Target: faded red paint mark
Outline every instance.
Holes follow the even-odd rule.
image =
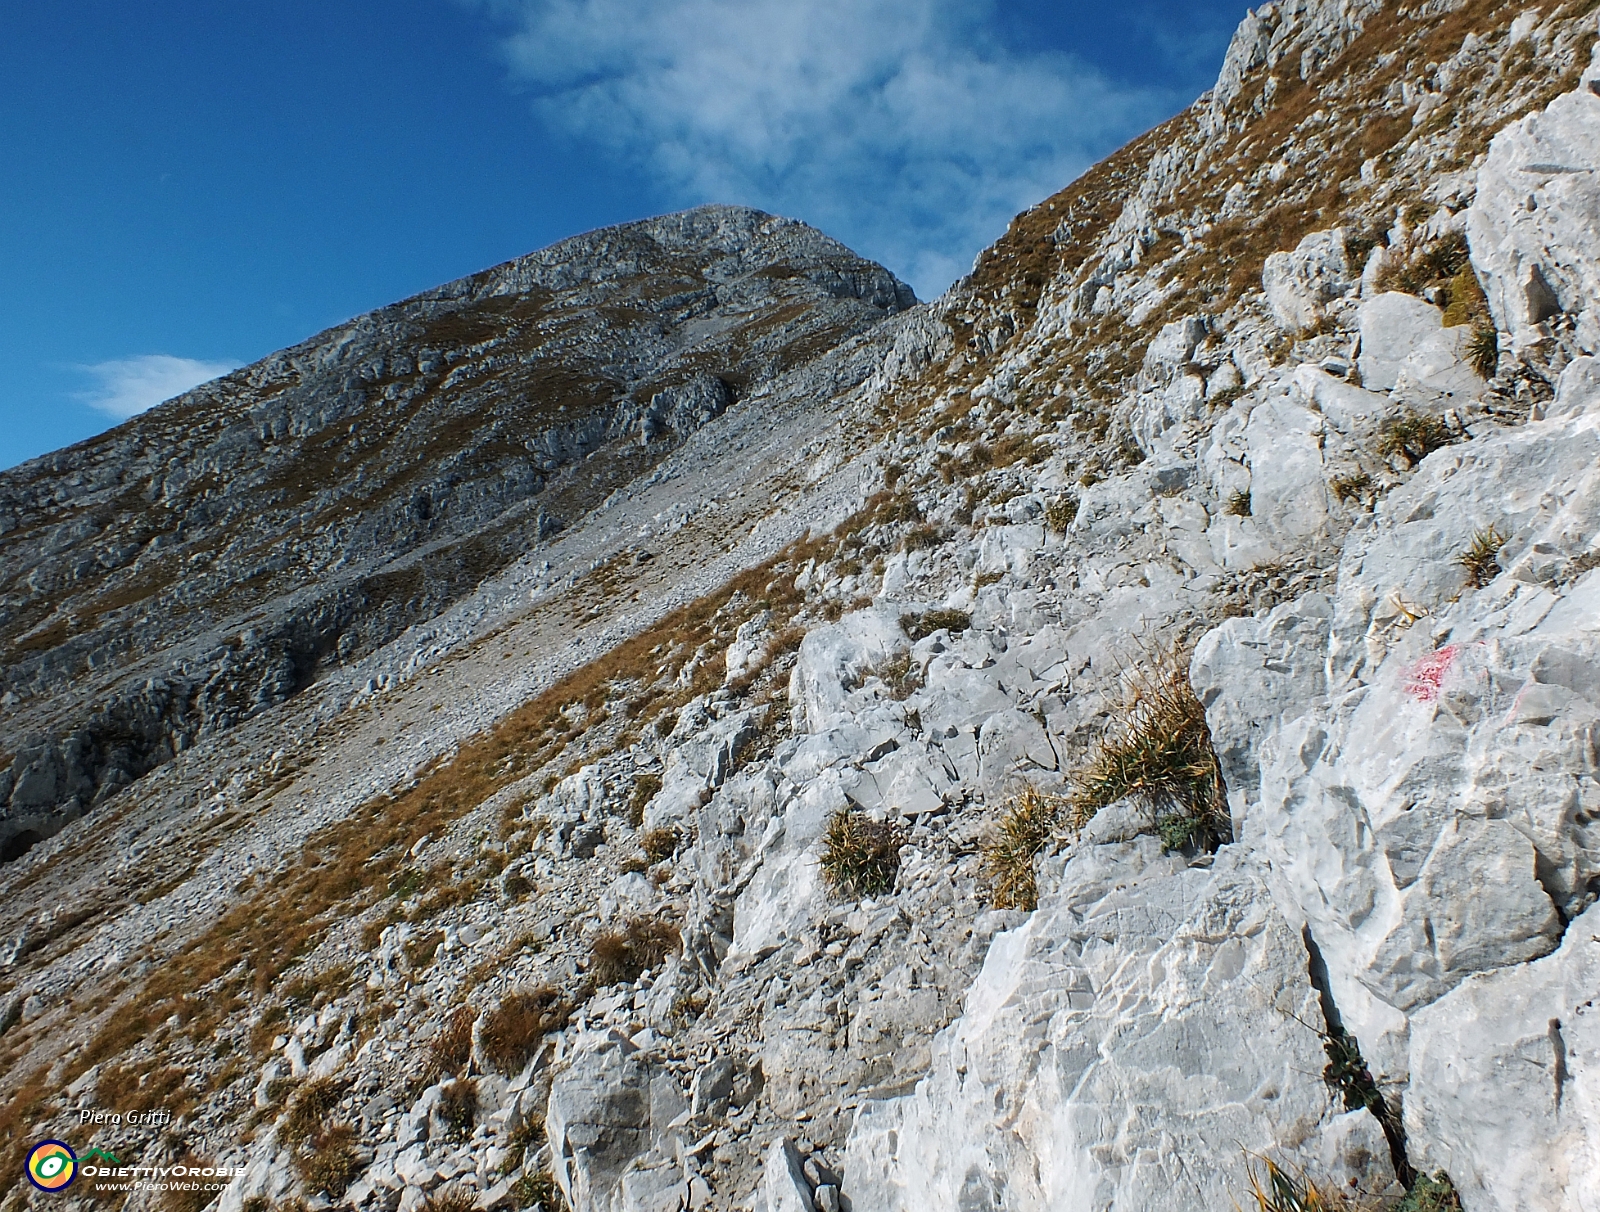
[[[1437,702],[1442,681],[1458,655],[1460,650],[1458,645],[1447,645],[1421,658],[1406,671],[1404,677],[1404,691],[1423,702]]]

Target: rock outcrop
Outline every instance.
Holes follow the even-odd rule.
[[[1599,279],[1595,278],[1593,250],[1600,235],[1600,59],[1599,55],[1583,73],[1577,88],[1496,134],[1477,179],[1477,197],[1467,212],[1467,231],[1472,244],[1474,260],[1498,326],[1520,345],[1551,339],[1548,322],[1562,315],[1570,318],[1574,342],[1585,354],[1600,352]]]

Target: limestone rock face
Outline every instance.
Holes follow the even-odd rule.
[[[1333,604],[1322,594],[1311,594],[1275,608],[1266,618],[1233,619],[1208,633],[1196,647],[1190,670],[1191,682],[1200,701],[1207,707],[1208,723],[1237,826],[1242,826],[1245,810],[1255,801],[1261,781],[1257,755],[1282,722],[1296,718],[1322,698],[1325,690],[1325,645]]]
[[[1467,1207],[1581,1207],[1576,1194],[1557,1199],[1575,1158],[1592,1148],[1593,1118],[1568,1119],[1587,1096],[1557,1080],[1550,1031],[1558,1020],[1578,1036],[1588,1029],[1575,975],[1593,963],[1593,905],[1600,890],[1600,836],[1594,825],[1593,739],[1600,726],[1600,573],[1566,574],[1599,526],[1600,392],[1581,398],[1576,376],[1561,416],[1429,457],[1416,479],[1390,496],[1370,527],[1348,540],[1331,622],[1333,682],[1323,682],[1321,629],[1328,611],[1311,600],[1280,608],[1265,620],[1233,621],[1206,638],[1195,655],[1194,678],[1207,706],[1245,842],[1265,862],[1277,902],[1292,923],[1305,925],[1328,967],[1331,995],[1381,1083],[1402,1091],[1417,1155],[1455,1175]],[[1493,580],[1475,591],[1449,559],[1492,519],[1506,538]],[[1508,1167],[1491,1107],[1528,1107],[1528,1148]],[[1525,1053],[1540,1067],[1526,1072],[1508,1058]],[[1251,754],[1259,764],[1259,793],[1252,792]],[[1275,724],[1252,727],[1257,711]]]
[[[960,1020],[935,1040],[932,1072],[906,1097],[863,1105],[854,1124],[845,1166],[855,1206],[897,1212],[934,1208],[1083,1209],[1114,1207],[1214,1208],[1245,1187],[1243,1152],[1295,1140],[1312,1160],[1327,1137],[1349,1132],[1322,1084],[1321,1014],[1300,938],[1274,907],[1259,874],[1237,850],[1222,853],[1211,867],[1189,867],[1149,837],[1121,843],[1083,843],[1069,855],[1040,907],[1024,925],[996,937]],[[1358,1185],[1383,1190],[1392,1177],[1382,1133],[1364,1110],[1351,1175]]]
[[[1580,87],[1555,99],[1543,111],[1531,114],[1496,134],[1478,177],[1476,198],[1469,209],[1467,229],[1475,267],[1484,285],[1497,325],[1525,345],[1540,340],[1540,325],[1565,312],[1574,318],[1577,345],[1586,353],[1600,352],[1600,274],[1593,251],[1600,242],[1600,58],[1596,58],[1582,76]]]
[[[1593,1161],[1600,1153],[1600,1130],[1594,1108],[1600,1100],[1600,1068],[1593,1063],[1600,1046],[1595,994],[1600,985],[1600,905],[1573,920],[1558,951],[1524,966],[1474,976],[1411,1019],[1411,1075],[1406,1107],[1408,1136],[1415,1141],[1415,1165],[1450,1173],[1467,1207],[1585,1209],[1600,1199],[1600,1173]]]
[[[576,1054],[561,1068],[551,1087],[546,1124],[555,1177],[573,1206],[620,1212],[638,1206],[637,1190],[643,1180],[635,1161],[666,1141],[671,1122],[688,1104],[673,1080],[650,1063],[650,1058],[624,1039],[603,1037],[579,1042]],[[671,1185],[682,1185],[679,1177]]]

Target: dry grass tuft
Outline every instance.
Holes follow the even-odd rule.
[[[190,1177],[184,1180],[170,1180],[160,1198],[160,1205],[164,1212],[202,1212],[216,1197],[216,1193],[204,1190],[206,1179]],[[209,1168],[215,1165],[213,1161],[188,1153],[177,1163],[186,1167],[192,1175],[195,1170]]]
[[[642,823],[645,809],[651,799],[660,791],[662,784],[660,776],[648,773],[637,776],[628,804],[627,819],[635,829]]]
[[[671,858],[677,851],[682,839],[681,831],[671,826],[663,826],[646,831],[639,839],[641,848],[651,863],[658,863]]]
[[[1497,332],[1492,323],[1481,321],[1475,325],[1467,347],[1467,359],[1477,373],[1485,380],[1492,379],[1498,369],[1499,359],[1499,341]]]
[[[907,553],[934,548],[948,541],[953,537],[953,533],[949,528],[933,525],[918,525],[907,531],[902,541],[902,550]]]
[[[1455,436],[1443,418],[1407,411],[1402,416],[1387,421],[1382,427],[1376,450],[1379,456],[1386,459],[1396,456],[1403,458],[1409,466],[1414,466],[1429,454],[1455,441]]]
[[[310,1149],[297,1155],[295,1163],[296,1168],[306,1185],[313,1193],[321,1192],[338,1201],[363,1168],[358,1149],[355,1129],[347,1124],[335,1124],[319,1134],[311,1143]]]
[[[899,868],[899,850],[904,840],[902,829],[898,821],[875,821],[854,810],[847,809],[836,812],[829,818],[823,838],[824,847],[821,862],[823,875],[830,888],[840,895],[855,898],[879,896],[892,890]]]
[[[971,627],[971,618],[968,613],[954,609],[936,609],[925,612],[904,614],[900,616],[899,624],[903,632],[914,642],[941,630],[948,630],[953,636]]]
[[[451,1012],[432,1041],[430,1047],[430,1054],[435,1070],[442,1073],[457,1074],[465,1067],[470,1059],[472,1043],[472,1030],[476,1015],[471,1006],[464,1005],[458,1007]]]
[[[1494,525],[1485,530],[1476,533],[1467,551],[1457,557],[1455,562],[1465,570],[1469,587],[1476,588],[1486,587],[1501,571],[1497,556],[1509,538],[1498,533]]]
[[[631,918],[623,929],[603,931],[595,937],[591,945],[590,973],[599,986],[632,982],[646,971],[657,966],[678,949],[681,943],[679,931],[670,923],[654,918]]]
[[[283,1121],[278,1130],[278,1140],[291,1147],[297,1147],[320,1135],[326,1126],[326,1120],[343,1096],[344,1087],[332,1077],[321,1077],[307,1082],[298,1089],[292,1097]]]
[[[909,651],[902,651],[888,658],[869,673],[878,677],[890,692],[890,697],[896,701],[903,701],[923,686],[923,670],[912,661]]]
[[[1232,834],[1218,765],[1202,706],[1189,683],[1187,653],[1175,649],[1156,658],[1127,682],[1126,694],[1111,727],[1090,763],[1076,775],[1072,803],[1075,825],[1081,827],[1102,808],[1128,797],[1150,808],[1156,829],[1166,848],[1213,847]]]
[[[1045,517],[1048,528],[1057,534],[1065,534],[1077,515],[1079,502],[1076,497],[1069,495],[1063,495],[1049,498],[1045,504]]]
[[[476,1212],[477,1204],[477,1197],[475,1192],[465,1187],[457,1186],[440,1188],[425,1198],[421,1206],[421,1212]]]
[[[535,1055],[547,1034],[561,1030],[567,1022],[571,1010],[559,990],[551,985],[542,985],[510,993],[485,1018],[480,1035],[480,1042],[485,1061],[498,1072],[510,1076],[520,1072]]]
[[[1373,481],[1367,472],[1359,470],[1351,474],[1335,477],[1328,483],[1336,499],[1342,503],[1354,500],[1358,502],[1365,500],[1373,491]]]
[[[1051,845],[1063,820],[1070,813],[1071,803],[1066,797],[1047,795],[1029,786],[1014,800],[982,847],[983,869],[990,886],[995,908],[1033,910],[1037,907],[1035,858]]]
[[[532,1175],[526,1175],[515,1183],[513,1190],[519,1206],[524,1207],[538,1206],[546,1212],[567,1212],[568,1204],[549,1170],[542,1170]],[[456,1212],[452,1209],[432,1210],[424,1207],[424,1212]]]
[[[1264,1158],[1259,1160],[1266,1175],[1259,1173],[1254,1159],[1247,1161],[1251,1195],[1259,1212],[1336,1212],[1351,1206],[1339,1195],[1325,1192],[1302,1174],[1296,1175],[1289,1173],[1270,1160]]]
[[[477,1116],[479,1104],[477,1082],[471,1079],[458,1079],[446,1083],[441,1087],[438,1108],[439,1117],[454,1137],[463,1137],[469,1132]]]

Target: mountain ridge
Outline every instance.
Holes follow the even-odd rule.
[[[7,644],[8,724],[15,734],[67,733],[31,740],[23,764],[0,776],[1,799],[38,809],[0,841],[9,858],[24,833],[36,837],[56,805],[114,792],[156,759],[312,683],[325,663],[364,654],[440,608],[650,467],[683,436],[737,398],[915,299],[908,288],[810,228],[745,208],[712,207],[585,234],[335,327],[89,441],[0,475],[0,540],[9,554],[0,632]],[[62,689],[64,677],[88,682],[100,706],[31,720],[25,702]],[[110,691],[104,670],[124,663],[128,647],[144,649],[143,674],[179,683],[172,693]],[[171,670],[148,657],[180,636],[193,642]],[[253,639],[230,642],[204,617],[198,634],[182,620],[198,611]],[[602,449],[609,467],[570,470]],[[32,481],[47,473],[51,499],[35,499]],[[587,319],[601,330],[567,335]],[[260,609],[283,594],[284,610]],[[277,539],[296,534],[292,555]]]

